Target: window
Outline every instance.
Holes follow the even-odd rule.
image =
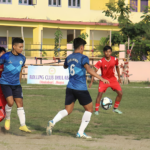
[[[33,0],[19,0],[19,4],[24,5],[33,5]]]
[[[0,0],[0,3],[5,4],[11,4],[12,2],[12,0]]]
[[[49,0],[49,6],[51,6],[60,7],[61,5],[61,0]]]
[[[138,6],[137,4],[138,4],[138,0],[130,0],[130,5],[133,9],[131,9],[131,12],[137,12],[137,6]],[[134,9],[134,10],[133,9]]]
[[[80,0],[68,0],[68,6],[71,7],[79,8],[80,6]]]
[[[148,0],[141,0],[141,12],[142,12],[146,11],[147,13],[146,7],[148,6]]]

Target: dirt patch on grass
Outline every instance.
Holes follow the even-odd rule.
[[[0,146],[2,150],[14,150],[18,149],[23,150],[30,150],[28,149],[37,150],[53,150],[51,149],[60,150],[82,150],[86,149],[93,150],[139,150],[149,150],[150,148],[150,140],[148,139],[140,140],[136,140],[135,141],[133,137],[123,136],[116,136],[118,135],[105,136],[101,139],[96,139],[94,138],[90,140],[81,139],[73,138],[75,137],[70,137],[54,135],[51,136],[39,135],[28,134],[24,136],[18,136],[7,134],[3,134],[1,131],[0,142]]]

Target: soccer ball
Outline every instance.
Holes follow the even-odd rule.
[[[103,97],[105,98],[102,98],[100,104],[103,109],[107,110],[111,108],[113,104],[111,99],[107,97]]]

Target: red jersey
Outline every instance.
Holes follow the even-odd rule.
[[[104,57],[95,64],[95,68],[100,69],[101,68],[102,77],[105,79],[108,79],[116,77],[115,76],[115,66],[118,66],[118,59],[115,57],[111,56],[109,61]]]
[[[0,65],[0,69],[4,69],[4,65]],[[1,77],[2,71],[0,71],[0,79]]]

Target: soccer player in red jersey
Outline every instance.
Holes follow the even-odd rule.
[[[1,85],[0,87],[0,123],[5,117],[5,106],[7,103],[5,98],[1,89]],[[7,53],[6,52],[5,48],[1,47],[0,48],[0,58],[3,54]],[[4,65],[0,65],[0,77],[1,79],[1,75],[4,68]]]
[[[97,115],[99,114],[98,109],[99,111],[100,101],[101,99],[103,94],[107,89],[109,87],[113,88],[111,89],[115,91],[116,91],[117,95],[115,102],[113,111],[119,114],[123,114],[122,113],[119,109],[118,111],[118,107],[122,98],[122,94],[123,95],[121,87],[119,83],[121,83],[120,74],[120,70],[118,64],[118,59],[112,56],[111,57],[112,52],[112,48],[109,46],[105,46],[103,50],[104,52],[105,57],[104,57],[95,64],[95,69],[96,73],[99,69],[101,69],[102,77],[110,82],[108,83],[110,84],[104,84],[104,83],[100,81],[99,84],[99,92],[96,100],[95,109],[95,114]],[[94,78],[92,75],[91,84],[90,82],[89,87],[90,89],[93,83]],[[115,67],[118,75],[118,82],[117,79],[115,76]]]

